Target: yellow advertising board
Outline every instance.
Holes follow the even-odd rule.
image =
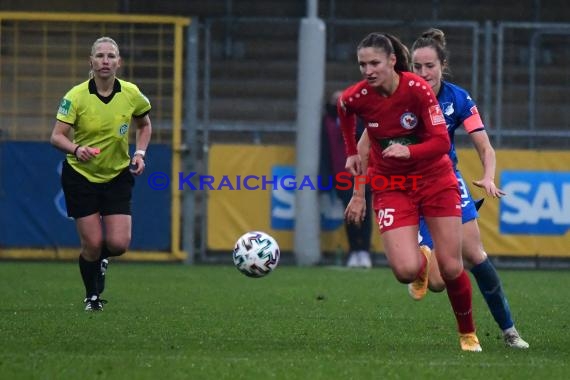
[[[557,257],[570,256],[570,159],[570,153],[566,152],[497,151],[497,185],[505,187],[508,193],[502,200],[488,198],[480,212],[479,223],[486,251],[492,255]],[[207,245],[209,250],[231,252],[236,239],[246,231],[261,230],[269,233],[275,237],[284,251],[291,251],[293,247],[294,191],[283,191],[283,183],[278,180],[288,174],[294,176],[295,156],[293,147],[284,146],[234,145],[213,145],[210,150],[208,174],[211,178],[208,193],[207,222]],[[342,204],[321,194],[322,223],[321,228],[321,250],[328,252],[334,252],[340,249],[346,252],[348,246],[342,218]],[[470,183],[481,176],[482,169],[476,150],[467,149],[458,151],[460,163],[459,167],[466,182]],[[372,251],[382,252],[382,243],[377,228],[373,228]],[[484,190],[469,185],[474,199],[484,197]]]

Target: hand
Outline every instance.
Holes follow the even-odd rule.
[[[500,198],[507,194],[502,190],[498,188],[497,188],[493,180],[489,178],[482,178],[484,179],[473,181],[472,183],[476,186],[485,189],[487,195],[491,196],[495,198]]]
[[[382,152],[383,159],[384,158],[410,159],[410,152],[409,147],[401,144],[396,143],[389,146],[385,149]]]
[[[362,165],[360,157],[357,153],[356,155],[349,156],[346,161],[345,168],[348,172],[354,176],[361,175],[362,173]]]
[[[80,146],[75,150],[75,155],[78,161],[88,161],[99,154],[100,153],[100,149],[87,146]]]
[[[145,166],[144,158],[140,155],[136,155],[132,158],[131,162],[131,166],[130,171],[132,174],[137,176],[142,174],[144,170]]]
[[[366,202],[364,197],[359,195],[353,195],[347,206],[344,214],[345,218],[348,223],[352,223],[358,225],[363,221],[366,215]]]

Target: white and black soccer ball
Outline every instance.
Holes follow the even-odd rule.
[[[238,270],[247,276],[257,278],[265,276],[274,270],[278,264],[280,256],[280,249],[275,239],[265,232],[257,231],[250,231],[241,236],[237,241],[233,253],[233,258],[234,264]]]

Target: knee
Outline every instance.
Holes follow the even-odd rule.
[[[481,248],[478,248],[473,250],[463,251],[463,256],[465,263],[464,263],[467,267],[471,268],[478,265],[479,264],[486,260],[488,256],[487,255],[485,251]]]
[[[437,259],[432,258],[430,266],[428,286],[432,292],[442,292],[445,288],[445,283],[442,278],[440,272]]]
[[[81,243],[82,252],[81,253],[84,258],[89,261],[94,261],[99,259],[100,254],[102,245],[102,241],[97,239],[83,239]]]
[[[431,292],[442,292],[446,287],[445,283],[442,278],[435,279],[429,278],[428,286]]]
[[[441,276],[444,281],[450,281],[455,279],[460,275],[463,270],[464,269],[462,265],[452,265],[454,266],[450,266],[441,269]]]
[[[439,269],[442,279],[446,281],[455,279],[462,272],[464,268],[462,259],[460,255],[456,256],[442,255],[440,251],[438,258]]]
[[[119,256],[123,254],[128,250],[130,242],[130,239],[123,239],[119,241],[107,241],[106,244],[107,249],[111,254],[113,256]]]
[[[393,272],[396,278],[399,282],[404,284],[408,284],[414,281],[418,275],[419,269],[411,266],[401,266],[399,267],[393,267]]]
[[[441,282],[455,279],[460,274],[463,269],[463,264],[461,259],[455,260],[457,259],[443,259],[439,258],[439,269],[442,280]]]

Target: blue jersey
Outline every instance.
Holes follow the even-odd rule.
[[[476,105],[466,90],[454,84],[442,80],[440,89],[437,98],[444,116],[451,143],[449,154],[455,168],[458,161],[454,140],[455,132],[459,126],[464,125],[465,130],[469,133],[479,130],[485,129],[478,114],[477,106]]]
[[[442,81],[440,89],[437,97],[441,109],[444,115],[451,144],[449,155],[453,163],[455,172],[458,180],[461,194],[462,218],[462,223],[468,222],[478,217],[478,214],[472,196],[457,167],[458,160],[454,140],[455,132],[459,126],[463,125],[465,129],[468,133],[484,129],[484,125],[481,121],[476,105],[466,90],[458,86],[448,82]],[[418,238],[420,245],[426,245],[433,250],[433,242],[426,223],[424,219],[420,218],[419,234]]]

